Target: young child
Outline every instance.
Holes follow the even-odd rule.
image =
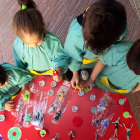
[[[73,87],[79,83],[79,77],[78,70],[86,68],[93,68],[98,60],[98,56],[104,52],[108,48],[117,41],[120,41],[126,37],[127,33],[127,22],[125,8],[122,4],[114,0],[99,0],[96,2],[81,15],[74,19],[71,24],[68,32],[64,46],[64,48],[71,58],[70,59],[69,69],[73,72],[73,76],[71,82],[71,83]]]
[[[112,92],[117,93],[123,94],[131,92],[132,93],[136,92],[140,90],[140,45],[140,40],[139,40],[134,43],[133,41],[125,41],[116,43],[110,50],[111,51],[106,52],[104,55],[100,56],[98,61],[94,68],[90,78],[88,81],[89,81],[92,83],[95,81],[98,87],[104,90]],[[89,85],[84,85],[87,86]],[[91,88],[92,90],[92,85]]]
[[[11,111],[13,110],[15,105],[13,104],[12,97],[20,92],[22,86],[22,94],[23,94],[27,93],[31,95],[31,93],[28,89],[28,82],[32,80],[32,76],[26,71],[19,68],[11,64],[7,63],[2,63],[0,66],[0,110],[4,110]]]
[[[45,27],[41,13],[36,9],[36,6],[33,0],[18,0],[22,7],[22,10],[19,10],[15,15],[13,21],[13,26],[15,31],[18,36],[14,43],[13,54],[14,52],[14,58],[17,66],[20,68],[30,71],[30,73],[39,75],[40,74],[44,74],[44,75],[48,72],[45,72],[51,69],[51,67],[52,67],[57,70],[59,74],[55,76],[53,76],[54,80],[58,82],[62,79],[62,74],[65,73],[68,68],[69,58],[69,57],[65,52],[61,43],[61,42],[57,36],[50,32],[45,30]]]

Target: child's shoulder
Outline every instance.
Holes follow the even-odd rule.
[[[45,38],[48,39],[50,40],[48,41],[57,41],[61,42],[58,36],[53,33],[49,31],[47,31],[46,35],[45,33]]]
[[[119,55],[123,55],[122,56],[126,54],[134,43],[133,41],[123,41],[116,43],[111,46],[111,47],[104,51],[106,52],[102,53],[104,54],[100,56],[108,57],[112,57],[110,56],[114,57]]]
[[[115,51],[120,51],[129,50],[132,46],[134,43],[134,41],[120,41],[122,42],[118,42],[111,47],[112,50]]]
[[[69,32],[72,32],[77,33],[75,32],[80,33],[78,32],[82,33],[82,26],[78,23],[77,18],[75,18],[70,25],[69,30]]]
[[[14,42],[23,42],[21,38],[19,37],[17,37]]]
[[[23,45],[24,44],[20,37],[17,37],[14,42],[14,47],[21,45]]]
[[[2,68],[3,66],[6,71],[10,70],[19,69],[17,70],[21,69],[16,66],[9,63],[3,62],[5,63],[0,64],[2,65]]]
[[[19,68],[16,66],[12,64],[4,62],[5,63],[0,64],[3,66],[1,67],[5,67],[4,68],[8,74],[9,76],[18,77],[23,77],[23,75],[27,74],[25,75],[30,74],[28,72],[20,68]]]

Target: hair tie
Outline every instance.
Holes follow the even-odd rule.
[[[22,5],[22,10],[28,9],[27,8],[27,6],[26,5]]]
[[[89,7],[85,10],[85,14],[89,9],[90,7]]]

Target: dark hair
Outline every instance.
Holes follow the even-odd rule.
[[[83,22],[83,35],[84,41],[86,41],[87,46],[89,46],[94,53],[97,54],[103,53],[104,50],[108,48],[118,40],[121,35],[122,35],[126,28],[127,22],[127,20],[125,8],[122,4],[114,0],[99,0],[93,4],[85,14],[85,16]]]
[[[6,80],[7,82],[8,75],[4,68],[0,65],[0,83],[1,85],[5,84]]]
[[[136,41],[132,46],[128,52],[126,57],[128,68],[129,66],[129,69],[133,71],[136,75],[140,75],[140,39]]]
[[[37,34],[40,39],[44,33],[46,33],[45,25],[43,21],[43,18],[40,12],[36,9],[36,5],[34,1],[32,0],[18,0],[18,1],[21,6],[23,5],[27,6],[27,9],[23,10],[19,10],[15,15],[13,19],[13,26],[15,31],[18,36],[23,37],[22,32],[22,31],[26,33],[33,34]]]

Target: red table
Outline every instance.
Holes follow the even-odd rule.
[[[54,124],[51,122],[52,118],[52,115],[50,115],[46,112],[44,127],[48,129],[49,133],[48,137],[44,139],[46,139],[50,140],[55,137],[56,133],[60,133],[60,137],[56,140],[69,140],[68,133],[69,133],[69,129],[73,131],[75,136],[72,140],[94,140],[95,138],[95,132],[97,128],[91,124],[93,115],[90,111],[91,107],[96,107],[103,92],[102,90],[98,89],[93,89],[93,90],[81,97],[79,96],[77,90],[73,95],[64,114],[63,115],[59,124]],[[133,123],[133,127],[130,133],[130,140],[138,140],[140,137],[140,133],[128,101],[126,101],[124,105],[119,105],[115,114],[112,120],[114,122],[119,118],[117,117],[121,117],[120,122],[120,124],[125,123],[127,128],[130,128],[132,123]],[[5,111],[1,111],[0,114],[4,114],[6,118],[4,122],[0,122],[0,134],[3,136],[4,140],[8,140],[7,135],[9,129],[14,126],[14,124],[16,117],[12,116],[10,112]],[[24,139],[31,140],[39,140],[43,139],[38,136],[38,131],[34,129],[33,125],[32,127],[28,128],[21,128],[22,132],[22,135],[21,140],[26,140]],[[53,81],[51,77],[43,76],[38,76],[37,78],[32,81],[32,83],[34,83],[39,86],[38,83],[39,81],[43,80],[47,83],[46,84],[43,88],[42,86],[42,91],[47,91],[48,93],[48,90],[52,89],[51,85],[49,84]],[[98,136],[98,140],[109,140],[110,137],[113,136],[115,129],[115,124],[111,123],[110,124],[106,133],[103,137]],[[118,130],[118,140],[127,140],[126,135],[126,131],[124,127],[119,127]],[[81,127],[75,127],[72,122],[74,117],[77,117],[75,116],[79,116],[83,119],[83,123]],[[110,97],[111,97],[118,102],[119,99],[125,98],[126,97],[118,94],[110,93]],[[133,117],[134,118],[129,118],[127,119],[123,117],[123,113],[124,111],[128,111]],[[49,106],[52,102],[55,97],[55,95],[49,96],[47,108],[48,111]],[[59,82],[57,85],[54,90],[55,90],[55,94],[56,94],[60,86],[62,85],[63,81]],[[90,97],[91,94],[95,94],[97,99],[94,101],[90,101],[89,97]],[[72,112],[72,107],[77,105],[79,109],[78,112]],[[15,102],[17,102],[20,96],[20,94],[15,98]],[[72,94],[69,91],[68,94]],[[71,86],[71,90],[72,92],[72,88]]]

